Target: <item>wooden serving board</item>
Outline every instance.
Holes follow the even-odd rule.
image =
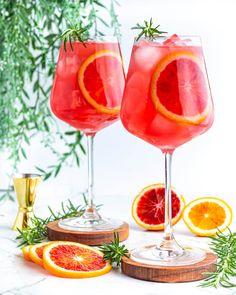
[[[135,261],[125,257],[122,260],[122,272],[127,275],[138,279],[156,282],[187,282],[201,280],[207,277],[202,273],[209,272],[214,272],[216,269],[216,265],[217,257],[215,254],[208,252],[205,259],[195,264],[183,266],[173,267],[175,266],[160,266],[144,264]]]
[[[49,240],[55,240],[72,241],[93,246],[98,246],[103,244],[104,243],[110,243],[113,241],[114,237],[114,232],[119,233],[120,239],[120,241],[123,241],[127,239],[129,235],[129,226],[128,224],[124,222],[122,226],[114,230],[104,231],[85,232],[71,231],[64,229],[60,228],[58,225],[58,221],[54,221],[47,224],[47,231]]]

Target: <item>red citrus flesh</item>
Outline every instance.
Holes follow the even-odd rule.
[[[42,245],[44,246],[38,247],[35,251],[36,253],[40,259],[43,259],[43,251],[46,245]]]
[[[138,209],[137,213],[139,217],[143,222],[156,225],[156,224],[160,224],[164,223],[164,214],[165,202],[164,197],[165,189],[163,188],[159,188],[158,190],[154,189],[147,191],[145,195],[141,198],[138,204]],[[179,200],[174,192],[172,192],[172,215],[173,219],[176,216],[180,209],[180,200]]]
[[[210,95],[206,77],[201,60],[190,52],[175,52],[166,56],[159,62],[153,75],[151,88],[152,94],[152,99],[158,111],[163,115],[174,121],[193,124],[199,124],[204,121],[209,112],[210,102]]]
[[[143,190],[141,192],[135,199],[133,203],[132,210],[132,214],[136,222],[141,226],[147,229],[154,230],[160,230],[164,229],[165,209],[165,190],[164,185],[160,184],[155,184],[157,185],[152,185],[147,187]],[[171,192],[172,200],[172,224],[177,223],[181,217],[182,213],[185,204],[184,197],[179,194],[172,188]]]
[[[43,264],[45,269],[52,274],[60,277],[69,278],[85,278],[99,276],[107,273],[111,270],[112,266],[107,262],[103,261],[103,253],[97,249],[81,244],[74,242],[58,241],[51,244],[44,249],[43,256]]]
[[[54,248],[50,251],[50,255],[51,259],[56,265],[60,267],[68,270],[79,271],[94,271],[99,270],[105,267],[106,266],[106,262],[104,261],[102,256],[88,249],[84,248],[80,248],[76,246],[66,245],[58,245],[58,246]],[[79,257],[76,260],[75,257]]]
[[[113,114],[118,114],[121,100],[123,93],[124,82],[122,79],[124,76],[122,61],[119,55],[115,52],[107,50],[103,50],[95,53],[87,58],[81,66],[78,75],[78,80],[81,91],[86,101],[98,111],[102,113]]]

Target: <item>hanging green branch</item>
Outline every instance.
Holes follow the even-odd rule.
[[[39,168],[45,172],[45,178],[57,176],[63,165],[72,157],[75,164],[79,165],[80,152],[85,153],[81,141],[82,135],[78,137],[79,132],[74,132],[68,141],[68,133],[61,131],[52,115],[48,104],[60,43],[58,37],[71,24],[82,24],[82,27],[86,27],[89,33],[102,35],[105,27],[113,27],[115,33],[119,34],[119,24],[114,8],[117,4],[114,0],[110,0],[111,7],[106,7],[101,0],[53,0],[49,1],[43,0],[24,0],[10,1],[0,0],[0,28],[1,32],[0,41],[0,151],[7,151],[9,158],[12,162],[13,172],[17,169],[18,163],[23,159],[27,159],[27,148],[35,135],[47,149],[55,155],[57,161],[48,167]],[[65,147],[65,152],[58,151],[54,148],[56,140],[63,140]],[[110,22],[106,22],[99,14],[105,12],[110,16]],[[5,194],[6,199],[10,194]]]

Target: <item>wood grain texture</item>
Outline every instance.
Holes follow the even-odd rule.
[[[71,231],[63,229],[58,226],[58,221],[54,221],[47,224],[47,231],[49,240],[53,240],[72,241],[93,246],[96,246],[101,245],[104,243],[111,243],[112,240],[113,242],[114,236],[114,232],[120,233],[119,234],[121,242],[122,241],[126,240],[128,238],[129,234],[129,226],[128,224],[124,222],[124,223],[121,227],[114,230],[107,231],[87,232],[83,232]]]
[[[127,275],[138,279],[156,282],[187,282],[201,280],[207,277],[202,273],[209,272],[214,272],[216,269],[216,262],[217,258],[215,254],[208,252],[205,259],[195,264],[184,266],[172,267],[159,266],[144,264],[137,262],[125,257],[122,260],[122,272]]]

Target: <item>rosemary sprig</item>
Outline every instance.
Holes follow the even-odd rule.
[[[82,27],[82,25],[81,23],[79,24],[72,25],[62,33],[61,37],[64,43],[64,49],[66,52],[66,44],[69,40],[70,47],[73,52],[72,40],[73,41],[79,41],[83,43],[85,45],[84,41],[88,38],[88,27]]]
[[[149,22],[145,20],[144,23],[144,25],[139,25],[141,24],[137,23],[136,26],[131,28],[132,29],[142,30],[141,31],[136,38],[136,41],[138,41],[142,36],[150,38],[152,40],[153,40],[157,37],[163,34],[167,33],[167,32],[159,30],[160,25],[154,26],[153,25],[153,24],[152,17]]]
[[[129,257],[129,252],[125,245],[120,245],[120,242],[119,233],[114,233],[114,239],[111,244],[108,244],[104,243],[103,245],[99,247],[100,251],[104,253],[104,257],[103,255],[104,260],[116,265],[118,267],[120,266],[121,260],[123,256],[128,257]]]
[[[15,238],[20,242],[18,246],[19,247],[26,245],[36,244],[41,242],[47,237],[47,233],[46,226],[48,222],[52,221],[51,218],[51,217],[44,219],[35,216],[32,220],[32,227],[23,229],[22,230],[18,229],[19,235]]]
[[[84,194],[83,195],[84,201],[84,205],[83,206],[79,205],[77,206],[73,204],[70,200],[66,201],[68,202],[67,204],[61,203],[61,208],[58,212],[54,212],[52,208],[48,207],[50,214],[50,216],[44,219],[36,216],[32,219],[32,227],[23,229],[23,230],[18,229],[19,235],[15,238],[20,241],[19,242],[19,247],[26,245],[29,245],[38,243],[42,241],[47,238],[47,233],[46,226],[49,222],[61,219],[80,216],[84,213],[85,208],[87,204],[87,200]],[[97,208],[98,210],[101,205],[98,205]]]
[[[205,273],[208,277],[199,285],[202,287],[212,287],[217,288],[220,286],[228,288],[236,287],[236,284],[231,282],[231,278],[236,276],[236,233],[232,233],[228,228],[228,234],[224,234],[220,232],[215,237],[211,237],[210,249],[218,256],[217,264],[217,268],[215,272]]]

